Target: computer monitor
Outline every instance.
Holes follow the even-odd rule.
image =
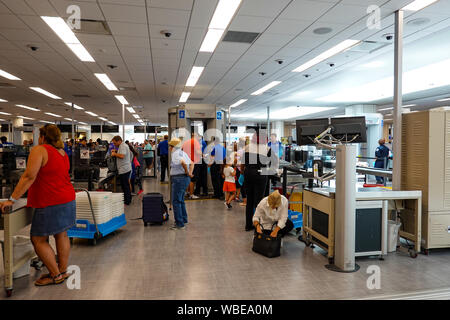
[[[298,120],[296,121],[297,145],[314,145],[314,139],[320,134],[326,130],[329,126],[329,118],[320,118],[322,119]]]
[[[334,138],[344,141],[350,141],[353,143],[367,143],[367,135],[366,120],[364,116],[360,117],[355,117],[335,118],[331,119],[331,126],[332,128],[331,133]]]
[[[294,158],[295,162],[304,163],[308,160],[308,151],[299,150],[295,150],[295,153]]]

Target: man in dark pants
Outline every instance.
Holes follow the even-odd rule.
[[[385,169],[387,164],[387,159],[389,155],[389,151],[391,151],[385,145],[385,140],[380,138],[379,143],[379,147],[375,150],[375,155],[377,159],[375,163],[375,168]],[[376,176],[377,184],[384,184],[384,178],[380,176]]]
[[[214,146],[211,153],[211,161],[210,165],[211,177],[214,190],[214,198],[220,199],[224,198],[223,188],[224,180],[222,176],[222,172],[221,168],[225,161],[226,157],[226,149],[221,145],[219,140],[216,137],[214,140]]]
[[[129,148],[127,144],[123,143],[121,136],[115,136],[112,141],[114,145],[118,150],[113,149],[111,152],[111,157],[117,157],[117,167],[120,181],[122,190],[124,194],[124,205],[130,205],[132,197],[131,195],[130,184],[131,172],[132,168],[131,163],[131,153]]]
[[[195,175],[197,181],[194,194],[197,196],[200,196],[201,188],[203,192],[201,195],[204,196],[208,196],[207,175],[208,174],[207,165],[204,158],[202,157],[201,162],[194,165],[194,177]],[[204,155],[207,145],[203,138],[199,137],[202,148],[202,155]]]
[[[161,180],[159,181],[164,182],[165,180],[165,174],[168,168],[168,154],[169,150],[168,141],[168,135],[164,135],[164,140],[159,143],[158,148],[158,155],[160,156],[161,168]]]

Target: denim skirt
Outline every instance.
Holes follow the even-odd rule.
[[[40,208],[34,209],[33,217],[32,222],[30,233],[31,236],[46,236],[55,235],[64,232],[76,225],[76,204],[75,200],[70,202],[63,204],[51,206],[44,208]]]

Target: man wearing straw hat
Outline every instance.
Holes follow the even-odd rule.
[[[185,224],[188,223],[188,218],[184,200],[187,187],[189,186],[190,181],[193,176],[192,171],[193,173],[194,166],[188,154],[185,153],[181,148],[181,140],[177,138],[172,138],[168,144],[171,155],[170,171],[171,185],[172,205],[174,212],[175,223],[171,228],[171,230],[180,230],[185,228]]]

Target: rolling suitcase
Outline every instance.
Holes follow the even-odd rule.
[[[147,226],[147,224],[153,225],[157,224],[161,225],[168,220],[168,215],[167,206],[165,205],[163,195],[159,193],[150,193],[143,196],[142,204],[143,212],[143,216],[144,226]]]

